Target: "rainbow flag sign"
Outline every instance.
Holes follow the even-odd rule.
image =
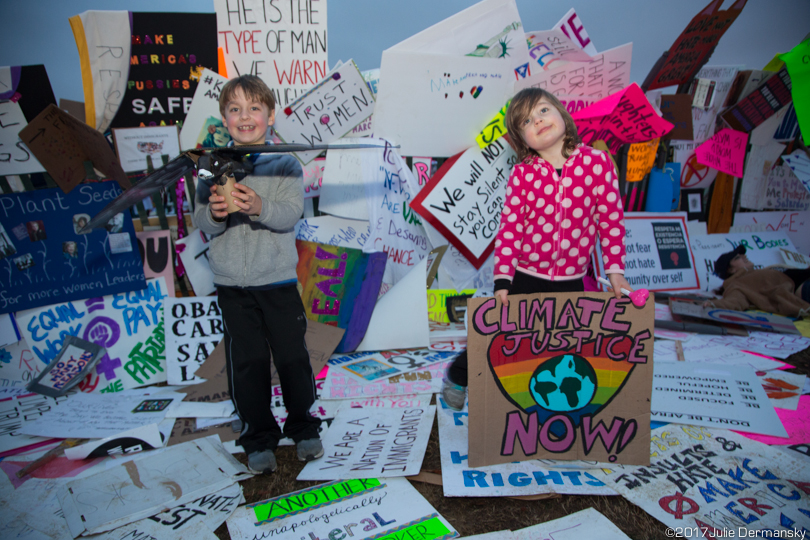
[[[577,459],[638,465],[649,463],[650,399],[652,389],[654,302],[651,298],[642,308],[636,307],[626,298],[620,300],[606,293],[510,295],[509,307],[502,306],[495,298],[474,299],[469,302],[469,414],[470,438],[482,442],[469,449],[469,464],[474,467],[531,459]]]

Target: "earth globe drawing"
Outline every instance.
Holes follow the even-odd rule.
[[[533,373],[529,383],[529,389],[532,397],[538,405],[544,409],[557,412],[567,412],[581,409],[590,403],[597,389],[597,378],[594,370],[585,358],[575,354],[566,354],[554,357],[540,364]]]

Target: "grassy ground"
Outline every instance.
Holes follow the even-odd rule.
[[[551,499],[529,501],[504,498],[444,498],[441,486],[417,482],[413,482],[414,487],[464,536],[479,534],[507,529],[515,530],[558,518],[591,507],[602,513],[632,539],[666,539],[666,527],[643,510],[619,496],[561,496]],[[299,482],[294,479],[305,465],[297,461],[293,447],[280,447],[277,453],[279,468],[273,475],[255,477],[241,483],[247,502],[255,502],[317,484],[319,482]],[[422,466],[423,471],[441,472],[437,421],[434,421],[433,429]],[[794,366],[790,371],[810,375],[810,348],[790,357],[786,361]],[[225,523],[215,532],[220,539],[230,539],[227,528]],[[237,458],[246,463],[245,454],[238,454]]]

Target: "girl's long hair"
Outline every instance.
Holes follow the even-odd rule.
[[[537,88],[526,88],[517,93],[512,100],[508,107],[505,122],[511,145],[517,154],[518,162],[527,162],[539,155],[536,151],[529,147],[523,139],[522,133],[523,123],[530,115],[539,102],[544,99],[559,111],[565,123],[565,132],[562,154],[567,159],[581,142],[574,120],[556,96],[545,90]]]

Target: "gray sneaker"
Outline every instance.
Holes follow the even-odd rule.
[[[446,378],[444,378],[441,392],[444,400],[448,407],[456,411],[459,411],[463,409],[466,399],[467,388],[453,383]]]
[[[323,456],[324,450],[320,439],[318,438],[309,439],[300,441],[296,444],[298,460],[306,462],[311,461],[319,458]]]
[[[273,450],[268,449],[260,452],[254,452],[248,455],[248,466],[251,472],[255,474],[269,474],[275,472],[277,468],[277,462]]]

